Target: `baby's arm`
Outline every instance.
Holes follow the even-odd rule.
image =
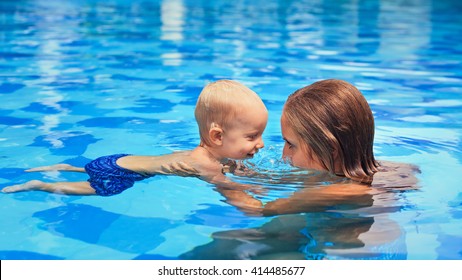
[[[185,162],[175,162],[171,163],[165,163],[160,165],[160,170],[158,174],[171,175],[175,175],[185,177],[199,177],[200,175],[199,171],[194,168],[187,163]]]
[[[200,176],[200,172],[192,164],[185,162],[189,159],[183,153],[175,153],[161,156],[126,156],[118,159],[117,164],[121,167],[136,172],[145,176],[162,175],[174,175],[186,177]]]

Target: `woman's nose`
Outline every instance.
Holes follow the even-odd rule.
[[[290,157],[289,154],[287,146],[287,144],[285,144],[283,148],[282,155],[283,158],[286,159],[284,158],[288,158]]]

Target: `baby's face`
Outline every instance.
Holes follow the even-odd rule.
[[[224,128],[222,150],[225,157],[227,158],[239,160],[253,157],[258,151],[260,149],[264,147],[264,143],[262,139],[262,135],[267,124],[268,118],[268,114],[263,105],[261,106],[252,106],[247,110],[243,110],[228,128]]]

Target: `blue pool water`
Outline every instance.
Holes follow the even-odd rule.
[[[239,80],[260,94],[269,110],[269,123],[264,135],[266,147],[256,161],[278,170],[282,147],[279,121],[283,103],[291,92],[320,79],[337,78],[352,82],[364,93],[372,108],[376,121],[375,153],[378,159],[416,164],[420,169],[418,191],[394,192],[392,198],[373,197],[375,202],[386,203],[390,206],[379,211],[366,207],[351,211],[310,212],[269,217],[250,216],[227,204],[214,187],[195,178],[167,177],[159,176],[137,183],[135,187],[113,197],[66,196],[39,192],[0,194],[0,259],[313,259],[462,259],[462,186],[458,177],[462,170],[462,40],[462,6],[457,0],[401,0],[217,1],[173,0],[134,1],[2,0],[0,8],[0,188],[38,178],[53,181],[86,179],[85,175],[66,173],[25,174],[23,169],[62,162],[81,165],[101,155],[124,153],[157,155],[195,147],[199,140],[193,112],[196,99],[202,87],[208,82],[224,78]],[[268,192],[268,201],[301,188],[288,182]],[[271,187],[270,183],[259,180],[260,185]]]

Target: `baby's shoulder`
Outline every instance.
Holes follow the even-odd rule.
[[[219,173],[222,173],[222,165],[218,162],[215,160],[210,159],[210,157],[203,155],[205,154],[194,152],[193,150],[193,152],[186,154],[184,154],[181,161],[190,165],[196,169],[201,175],[207,175]]]

